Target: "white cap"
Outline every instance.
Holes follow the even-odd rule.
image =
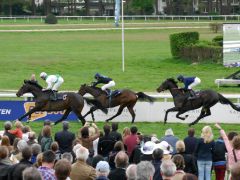
[[[41,72],[40,75],[41,78],[44,78],[48,75],[44,72]]]

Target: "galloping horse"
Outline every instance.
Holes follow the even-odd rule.
[[[187,98],[186,94],[183,90],[178,88],[177,83],[173,78],[171,78],[166,80],[157,88],[157,92],[161,92],[165,90],[169,90],[173,97],[175,107],[168,109],[165,114],[164,123],[168,122],[167,121],[167,116],[169,112],[175,112],[177,111],[176,117],[182,120],[184,120],[189,116],[187,115],[184,117],[180,117],[180,115],[190,110],[198,109],[198,108],[202,107],[201,112],[199,116],[196,120],[189,124],[189,126],[196,124],[199,120],[207,116],[211,115],[211,113],[210,108],[216,104],[218,101],[222,104],[228,104],[235,110],[240,112],[240,108],[235,105],[229,100],[222,95],[212,90],[204,90],[200,91],[198,97],[195,99],[189,100],[185,99]],[[184,102],[184,106],[182,108],[182,106]]]
[[[91,86],[84,84],[85,85],[81,85],[81,86],[78,93],[82,95],[82,96],[87,93],[91,94],[92,96],[100,102],[101,102],[103,107],[108,108],[112,108],[117,106],[120,105],[120,106],[116,114],[105,121],[107,121],[107,122],[120,115],[125,107],[127,107],[132,117],[132,123],[134,123],[135,117],[135,113],[133,109],[138,99],[139,100],[146,100],[151,103],[155,100],[151,97],[141,92],[136,93],[132,91],[127,89],[121,90],[121,93],[118,95],[114,97],[107,98],[106,92],[102,91],[101,88]],[[91,113],[93,119],[94,121],[94,116],[93,112],[99,108],[94,106],[90,108],[90,111],[85,114],[84,117]]]
[[[100,109],[106,113],[107,109],[102,107],[101,103],[95,100],[84,98],[82,96],[76,93],[70,92],[63,93],[59,93],[59,95],[62,95],[63,99],[55,101],[50,101],[49,98],[52,92],[50,91],[42,91],[42,87],[40,85],[33,81],[28,80],[24,80],[24,83],[17,93],[16,92],[17,97],[19,97],[26,93],[32,93],[36,101],[35,106],[35,107],[28,112],[26,113],[17,120],[21,120],[20,121],[27,116],[28,116],[37,111],[57,111],[66,110],[61,118],[54,123],[55,125],[61,121],[62,121],[67,118],[67,117],[71,111],[73,111],[81,121],[83,125],[85,124],[85,120],[81,113],[84,106],[84,99],[85,99],[87,103],[91,105],[96,106]]]

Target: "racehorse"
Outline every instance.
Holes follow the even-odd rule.
[[[135,117],[136,115],[133,109],[135,105],[138,100],[145,100],[153,104],[154,98],[151,97],[141,92],[136,93],[128,89],[121,90],[117,96],[111,97],[108,98],[106,92],[97,87],[90,86],[85,84],[82,84],[80,88],[78,92],[78,93],[82,95],[82,96],[87,93],[91,94],[94,98],[101,102],[103,107],[108,108],[112,108],[117,106],[120,105],[120,106],[116,114],[105,121],[107,122],[111,120],[120,115],[125,107],[127,107],[132,117],[132,123],[134,123]],[[99,108],[94,106],[90,108],[90,111],[85,114],[84,117],[91,113],[94,122],[94,116],[93,112]]]
[[[166,111],[164,121],[164,125],[167,121],[167,116],[169,112],[177,112],[176,117],[182,120],[184,120],[189,116],[181,117],[180,115],[190,110],[198,109],[198,108],[202,107],[200,115],[198,116],[196,120],[189,124],[189,126],[196,124],[201,119],[207,116],[210,116],[211,114],[210,108],[216,104],[218,101],[222,104],[229,104],[234,110],[239,111],[240,111],[239,107],[235,105],[229,100],[222,95],[212,90],[201,90],[195,99],[188,100],[188,95],[183,89],[179,89],[177,85],[177,82],[172,78],[170,78],[166,80],[157,88],[157,92],[161,92],[168,89],[173,97],[175,107],[171,108]]]
[[[97,107],[106,113],[107,113],[107,109],[102,107],[101,103],[95,100],[88,99],[83,97],[77,93],[70,92],[62,93],[57,94],[63,97],[63,98],[59,100],[54,101],[50,101],[49,98],[52,93],[50,89],[50,91],[42,91],[42,87],[34,81],[26,80],[24,80],[24,83],[17,93],[16,92],[17,97],[19,97],[26,93],[32,93],[35,99],[36,103],[35,102],[35,107],[28,112],[26,113],[17,120],[21,120],[20,121],[27,116],[28,116],[37,111],[59,111],[66,110],[61,118],[54,123],[55,125],[60,122],[67,118],[67,117],[71,111],[73,111],[81,121],[83,125],[84,125],[86,121],[85,120],[81,113],[84,106],[84,98],[88,104],[92,105]]]

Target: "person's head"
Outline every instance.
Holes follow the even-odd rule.
[[[78,149],[83,146],[79,143],[73,146],[73,151],[76,156],[76,153],[77,149]]]
[[[47,125],[48,126],[44,126],[43,128],[42,135],[45,137],[51,137],[51,127]]]
[[[229,132],[227,136],[228,136],[229,141],[232,141],[234,137],[238,135],[238,133],[233,131]]]
[[[96,73],[94,77],[97,81],[99,79],[101,75],[98,73]]]
[[[5,146],[0,146],[0,160],[7,158],[9,154],[9,151],[7,147]]]
[[[48,150],[44,152],[43,153],[42,160],[42,164],[49,164],[53,166],[51,167],[53,167],[55,160],[55,153],[53,151],[49,150]]]
[[[76,150],[76,156],[77,160],[80,160],[86,162],[87,158],[88,160],[89,154],[89,150],[86,148],[82,146],[80,147]]]
[[[126,168],[129,162],[129,160],[128,156],[124,151],[120,151],[120,153],[119,151],[115,157],[115,160],[114,161],[117,168]]]
[[[126,170],[126,172],[127,180],[136,180],[137,178],[137,165],[136,164],[132,164],[128,166]]]
[[[181,82],[183,82],[184,78],[183,75],[178,75],[177,80]]]
[[[47,120],[44,120],[44,122],[43,126],[48,126],[46,125],[50,126],[51,125],[51,121],[49,119],[45,119]]]
[[[29,132],[28,137],[28,139],[33,141],[34,140],[36,139],[36,135],[35,132]]]
[[[174,136],[173,130],[170,128],[165,131],[165,136]]]
[[[234,149],[239,150],[240,150],[240,135],[237,135],[236,137],[235,135],[232,141],[232,145]]]
[[[40,172],[36,169],[38,168],[32,167],[27,167],[22,173],[23,180],[42,180],[42,179]]]
[[[108,163],[109,162],[103,161],[99,161],[97,164],[95,170],[96,168],[96,171],[97,177],[102,176],[103,176],[107,177],[110,171],[110,167]]]
[[[185,145],[184,141],[180,140],[176,142],[176,149],[177,153],[181,153],[185,152]]]
[[[32,154],[31,147],[28,146],[26,147],[22,150],[22,156],[24,160],[29,160],[31,158]]]
[[[1,145],[4,146],[10,146],[10,141],[8,136],[2,136]]]
[[[24,140],[19,140],[17,144],[17,148],[21,153],[22,151],[25,147],[28,147],[28,145],[26,141]]]
[[[89,136],[89,128],[87,127],[83,127],[81,130],[81,137],[84,138],[88,138]]]
[[[96,168],[97,163],[100,161],[104,161],[104,160],[103,156],[99,155],[97,155],[93,157],[91,166],[94,168]]]
[[[23,133],[27,133],[30,132],[30,127],[28,126],[23,126],[22,131]]]
[[[176,171],[176,167],[175,163],[171,160],[164,160],[161,165],[160,168],[162,176],[167,177],[167,178],[170,177],[174,176],[174,175]]]
[[[131,134],[136,134],[138,130],[136,126],[133,126],[130,128]]]
[[[123,137],[127,137],[126,136],[131,134],[130,128],[126,127],[123,129]]]
[[[43,78],[41,79],[46,80],[47,76],[47,73],[45,72],[41,72],[40,74],[40,78]]]
[[[240,161],[239,161],[233,165],[230,169],[231,174],[232,178],[231,176],[232,179],[230,180],[239,180],[240,178]]]
[[[152,155],[154,160],[161,160],[163,157],[163,150],[159,148],[156,148],[153,152],[153,154]]]
[[[22,129],[23,125],[20,121],[16,121],[14,125],[16,128]]]
[[[63,121],[62,124],[63,130],[68,130],[69,128],[69,122],[67,121]]]
[[[31,144],[32,153],[35,157],[36,156],[40,153],[41,153],[41,145],[40,145],[36,143],[32,145]]]
[[[201,136],[204,140],[205,143],[208,143],[212,141],[213,139],[213,135],[212,130],[210,126],[204,126],[202,130]]]
[[[12,123],[10,121],[6,121],[4,124],[4,127],[5,131],[11,130],[12,128]]]
[[[56,175],[57,180],[66,180],[69,175],[70,175],[71,169],[71,164],[68,160],[64,159],[59,159],[61,160],[58,160],[54,167],[55,173],[55,177]]]
[[[59,150],[59,147],[58,142],[54,141],[54,143],[53,141],[50,147],[50,149],[54,152],[55,152]]]
[[[106,136],[110,133],[110,129],[111,129],[109,125],[105,124],[103,128],[104,132],[104,133]]]
[[[63,159],[67,159],[71,164],[73,161],[73,157],[71,153],[67,152],[66,152],[62,154],[61,157]]]
[[[36,161],[36,167],[42,166],[43,153],[39,153],[37,156]]]
[[[124,145],[122,141],[117,141],[114,145],[114,150],[117,151],[124,151]]]
[[[113,122],[112,125],[112,131],[117,131],[118,129],[118,122]]]
[[[183,180],[198,180],[198,177],[196,175],[189,173],[185,173],[185,174],[182,179]]]
[[[185,167],[185,162],[183,156],[179,154],[175,155],[174,155],[172,159],[173,162],[175,163],[177,170],[183,170]]]
[[[36,79],[36,75],[34,74],[32,74],[30,78],[30,81],[38,81]]]
[[[156,144],[155,143],[151,141],[148,141],[144,143],[144,144],[140,149],[142,154],[146,155],[150,155],[151,156],[156,146]]]
[[[173,148],[172,147],[169,143],[165,141],[161,141],[161,142],[155,145],[155,148],[161,148],[159,149],[163,150],[163,154],[166,155],[168,155],[172,153],[173,152]]]
[[[155,169],[151,162],[147,161],[139,161],[141,162],[137,164],[137,180],[149,180],[153,179],[153,176],[155,172]]]
[[[195,133],[195,129],[193,128],[189,128],[188,131],[188,136],[190,137],[194,137]]]

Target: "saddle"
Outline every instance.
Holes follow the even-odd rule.
[[[108,94],[107,92],[107,98],[110,98],[115,97],[121,94],[121,91],[120,90],[116,90],[112,91],[109,89],[107,89]]]
[[[50,94],[49,95],[49,100],[51,101],[64,100],[65,96],[64,98],[65,95],[62,93],[57,93],[57,91],[55,91],[49,90]]]

